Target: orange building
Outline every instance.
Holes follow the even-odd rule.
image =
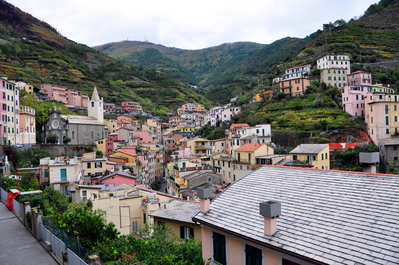
[[[287,79],[279,81],[280,87],[280,92],[281,92],[290,97],[295,97],[304,95],[307,88],[310,84],[310,79],[305,77],[299,77],[297,78]]]

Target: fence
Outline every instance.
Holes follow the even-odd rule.
[[[41,224],[40,225],[40,236],[42,241],[44,242],[46,241],[51,243],[51,248],[54,254],[62,260],[63,258],[63,252],[64,254],[66,249],[67,251],[67,255],[68,265],[87,265],[87,263],[82,260],[82,259],[66,246],[66,244],[62,241],[45,227]]]
[[[64,239],[65,243],[45,227],[44,227],[42,223],[38,223],[33,220],[32,219],[33,223],[37,223],[39,227],[38,232],[39,233],[35,233],[35,229],[32,229],[32,223],[28,224],[26,221],[26,209],[18,201],[14,200],[14,213],[19,220],[25,225],[28,230],[32,232],[34,236],[40,240],[46,245],[48,241],[51,245],[51,250],[60,260],[64,260],[65,254],[68,261],[68,265],[88,265],[80,257],[73,252],[73,250],[77,250],[81,257],[89,255],[87,249],[81,247],[77,240],[67,236],[63,231],[55,228],[51,229],[58,235]],[[0,188],[1,200],[5,201],[7,198],[7,192]],[[72,250],[68,248],[68,247],[74,248]]]

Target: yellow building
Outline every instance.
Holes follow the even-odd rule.
[[[95,140],[96,147],[97,145],[97,150],[103,152],[101,153],[106,154],[106,138],[102,138],[104,139],[100,139],[96,141]]]
[[[131,235],[140,231],[140,229],[144,229],[146,224],[153,225],[153,218],[150,217],[150,214],[161,208],[168,208],[168,204],[175,199],[170,195],[149,189],[138,187],[133,187],[127,184],[123,184],[113,187],[111,187],[104,191],[99,191],[91,200],[93,204],[93,210],[102,210],[106,212],[104,216],[107,223],[113,222],[116,229],[123,235]],[[83,190],[87,190],[87,194],[91,193],[95,194],[94,189],[88,189],[84,186],[78,189],[82,195]]]
[[[84,153],[81,160],[81,165],[84,171],[84,175],[87,176],[94,176],[103,175],[106,170],[106,165],[107,159],[106,157],[96,158],[96,154],[95,152],[92,152],[88,153]]]
[[[120,123],[118,121],[114,120],[107,120],[107,118],[104,122],[106,127],[108,128],[109,134],[116,133],[116,132],[120,127]]]
[[[289,153],[291,162],[285,165],[290,166],[294,166],[313,167],[316,169],[330,169],[330,165],[329,146],[328,144],[301,144],[294,149]]]
[[[167,204],[164,204],[164,206],[150,214],[154,219],[154,224],[162,224],[170,228],[176,236],[182,239],[187,239],[192,238],[196,240],[201,240],[201,230],[200,226],[192,221],[192,217],[200,211],[200,206],[199,202],[188,201],[178,200],[174,200]]]

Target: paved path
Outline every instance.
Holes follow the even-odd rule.
[[[0,200],[0,265],[59,265],[46,250],[41,245],[35,238],[23,225],[7,207]]]

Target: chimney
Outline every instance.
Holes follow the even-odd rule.
[[[205,213],[209,211],[210,209],[210,200],[213,196],[213,191],[212,187],[200,187],[198,188],[197,189],[197,195],[200,199],[200,211],[201,213]]]
[[[266,201],[261,203],[260,204],[260,214],[265,217],[264,218],[264,234],[268,236],[272,236],[277,230],[277,219],[281,214],[281,204],[280,202],[272,201]]]

